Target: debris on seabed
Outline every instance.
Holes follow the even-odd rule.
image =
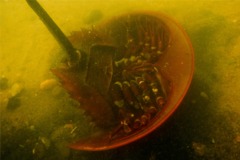
[[[22,89],[23,91],[23,86],[19,83],[14,83],[11,88],[10,91],[10,96],[12,97],[16,96],[21,93]]]
[[[49,139],[45,137],[39,137],[39,140],[43,143],[46,148],[50,148],[49,147],[51,143]]]
[[[8,84],[8,79],[6,77],[2,76],[0,78],[0,86],[1,84],[0,95],[1,99],[0,100],[0,106],[8,107],[6,108],[12,110],[13,110],[19,107],[21,103],[20,97],[23,90],[23,84],[22,84],[18,82],[14,83],[11,85]]]
[[[36,126],[32,125],[28,128],[32,131],[35,131],[35,127]]]
[[[202,91],[201,93],[200,91],[200,96],[206,99],[209,99],[209,97],[206,93]]]
[[[40,90],[47,90],[52,89],[58,84],[57,80],[52,78],[53,79],[48,79],[41,82],[40,85]]]
[[[213,137],[211,140],[212,145],[213,144],[215,144],[215,139]]]
[[[46,149],[44,145],[45,144],[40,143],[36,143],[33,149],[32,148],[32,153],[36,158],[37,159],[42,159],[46,153]]]
[[[205,153],[206,145],[202,144],[203,143],[192,142],[192,147],[196,155],[201,156],[203,156]]]

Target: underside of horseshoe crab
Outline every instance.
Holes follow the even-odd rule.
[[[98,93],[98,98],[93,97],[90,101],[98,102],[103,101],[98,104],[93,104],[98,108],[107,108],[100,111],[94,109],[92,116],[100,126],[107,128],[113,125],[118,125],[118,132],[128,134],[146,125],[157,113],[163,109],[170,90],[170,82],[162,75],[160,66],[157,64],[168,48],[170,39],[170,34],[163,22],[155,17],[149,15],[139,14],[134,14],[114,19],[103,26],[75,32],[70,39],[77,42],[75,45],[82,49],[88,56],[86,65],[75,70],[84,70],[85,74],[82,80],[78,80],[78,86],[85,84],[86,89],[79,88],[77,92],[83,92],[77,97],[81,98],[89,96],[86,92],[93,90]],[[72,91],[68,86],[75,83],[69,79],[67,74],[74,69],[75,66],[65,70],[53,69],[53,72],[62,79],[63,85],[75,99],[77,85],[71,88],[75,89]],[[87,103],[86,110],[88,110],[90,102]],[[117,131],[111,136],[118,136]],[[98,114],[94,115],[95,111]]]
[[[159,14],[153,13],[133,13],[113,18],[96,26],[88,28],[83,28],[79,31],[74,32],[67,40],[68,45],[64,44],[66,42],[58,39],[69,54],[70,59],[60,66],[51,70],[60,80],[63,86],[73,98],[77,100],[99,127],[103,128],[103,134],[90,136],[70,146],[75,149],[86,150],[101,150],[113,148],[129,143],[144,136],[162,124],[176,108],[185,94],[191,80],[193,67],[193,52],[189,43],[181,32],[176,24],[167,18]],[[58,38],[58,33],[53,29],[53,34]],[[48,26],[48,20],[44,23]],[[28,0],[31,5],[32,1]]]

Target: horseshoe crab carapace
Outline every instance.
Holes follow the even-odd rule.
[[[176,23],[171,19],[160,13],[150,13],[145,12],[131,13],[116,17],[102,23],[90,29],[82,29],[76,32],[68,38],[65,36],[43,9],[35,0],[26,0],[36,13],[37,13],[69,55],[69,59],[64,66],[52,69],[52,71],[60,80],[63,86],[73,98],[79,101],[81,105],[103,131],[97,135],[92,135],[76,142],[70,145],[71,148],[79,150],[88,150],[92,151],[112,149],[132,142],[145,136],[161,125],[174,112],[181,102],[187,91],[191,82],[194,66],[194,53],[190,42],[184,30]]]

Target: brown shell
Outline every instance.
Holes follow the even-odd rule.
[[[71,145],[72,148],[83,150],[103,150],[117,147],[131,142],[144,136],[162,124],[178,106],[187,90],[191,80],[193,72],[193,52],[190,42],[181,28],[174,22],[168,18],[158,13],[133,13],[117,17],[90,29],[84,29],[73,33],[70,39],[76,48],[80,49],[87,57],[77,65],[69,67],[52,69],[53,73],[60,79],[64,87],[74,99],[78,100],[89,115],[91,116],[98,126],[102,127],[104,132],[100,135],[95,137],[91,136],[76,143]]]

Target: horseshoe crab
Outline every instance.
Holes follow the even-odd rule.
[[[28,3],[38,15],[69,55],[69,59],[63,66],[51,69],[52,73],[57,76],[68,93],[75,99],[81,103],[81,107],[91,116],[98,126],[102,128],[103,132],[97,135],[92,135],[70,145],[72,149],[94,151],[112,149],[127,144],[143,137],[157,128],[173,113],[181,102],[188,89],[192,78],[194,65],[193,50],[190,42],[186,34],[179,25],[169,18],[159,13],[150,13],[143,12],[131,13],[116,17],[109,20],[89,29],[82,29],[67,38],[45,11],[35,0],[27,0]]]

